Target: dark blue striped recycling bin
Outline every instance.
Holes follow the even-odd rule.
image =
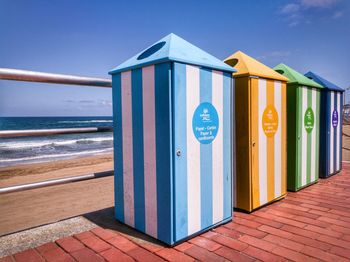
[[[310,71],[304,75],[306,76],[324,87],[321,93],[321,102],[320,125],[320,169],[319,178],[326,178],[341,171],[342,167],[342,122],[343,100],[343,89],[330,82],[316,74]]]

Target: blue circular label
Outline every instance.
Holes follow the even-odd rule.
[[[336,128],[338,125],[338,113],[336,109],[335,109],[332,114],[332,122],[333,128]]]
[[[210,144],[215,138],[218,132],[219,126],[219,118],[216,109],[211,103],[205,102],[199,105],[196,109],[193,116],[192,123],[193,131],[196,138],[200,143],[205,144]]]

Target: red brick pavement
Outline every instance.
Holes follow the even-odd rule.
[[[350,261],[350,164],[344,164],[344,171],[341,173],[295,193],[289,192],[285,199],[262,208],[250,214],[235,212],[233,222],[228,223],[196,237],[173,248],[169,248],[143,241],[143,242],[123,233],[98,227],[93,230],[62,239],[0,259],[0,262],[11,261],[120,261],[225,261],[254,261],[258,260],[267,261]]]

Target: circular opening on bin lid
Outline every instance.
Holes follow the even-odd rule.
[[[276,70],[275,71],[283,75],[284,74],[284,70],[278,69]]]
[[[237,65],[238,61],[238,59],[236,58],[231,58],[233,59],[226,60],[225,63],[233,67],[235,67]]]
[[[167,42],[164,41],[160,42],[152,46],[140,54],[137,58],[137,60],[141,60],[146,58],[152,55],[161,49],[166,43]]]

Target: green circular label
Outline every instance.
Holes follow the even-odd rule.
[[[311,133],[314,127],[314,113],[311,107],[310,107],[306,109],[304,117],[304,126],[307,133]]]

